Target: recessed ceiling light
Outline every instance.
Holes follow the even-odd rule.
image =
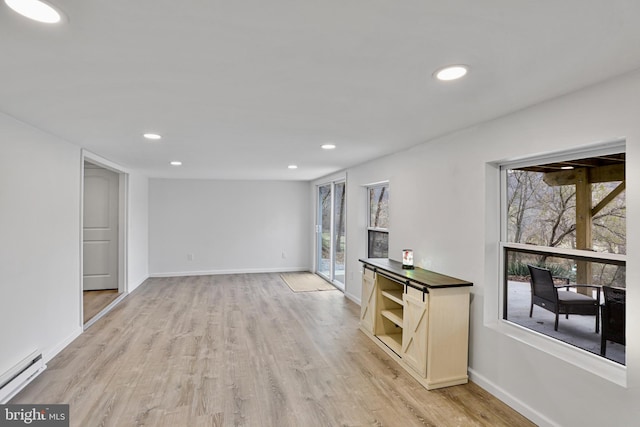
[[[294,164],[290,165],[287,167],[290,169],[296,169],[299,167],[296,165],[292,165]]]
[[[152,133],[146,133],[142,135],[144,136],[143,137],[150,140],[158,140],[162,138],[162,136],[158,134]]]
[[[440,69],[434,72],[434,76],[439,80],[444,81],[450,81],[458,79],[465,76],[468,71],[468,66],[464,65],[451,65],[453,66],[448,66]]]
[[[62,15],[54,8],[45,2],[37,0],[5,0],[5,3],[16,12],[30,19],[40,22],[53,24],[61,21]]]
[[[327,150],[331,150],[336,148],[336,145],[334,144],[324,144],[320,147],[323,149]]]
[[[172,161],[171,160],[170,165],[175,166],[181,166],[182,164],[182,162],[180,161]]]
[[[566,170],[571,170],[575,168],[572,166],[562,166],[561,169]]]

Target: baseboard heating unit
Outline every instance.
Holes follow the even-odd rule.
[[[42,358],[42,353],[39,351],[35,351],[6,372],[0,376],[0,404],[5,404],[14,396],[41,373],[47,368]]]

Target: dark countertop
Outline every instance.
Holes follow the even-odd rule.
[[[428,288],[436,288],[459,287],[472,286],[473,283],[427,270],[416,267],[411,270],[402,268],[402,263],[394,260],[383,258],[366,258],[358,260],[364,264],[379,270],[390,273],[403,279],[409,280],[414,283],[419,284]]]

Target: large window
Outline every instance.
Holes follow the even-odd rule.
[[[368,187],[368,258],[388,258],[389,222],[389,187],[387,183]]]
[[[625,181],[625,153],[609,150],[522,162],[502,165],[502,238],[504,284],[502,316],[505,320],[625,365],[625,341],[609,334],[613,328],[621,328],[624,339],[625,316],[618,311],[616,319],[611,319],[612,312],[621,308],[620,294],[625,295],[626,281],[626,222]],[[615,290],[618,302],[605,301],[605,294],[610,297]]]

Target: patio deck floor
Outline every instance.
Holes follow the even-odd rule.
[[[508,281],[508,303],[507,320],[545,335],[553,337],[570,344],[596,354],[600,354],[601,333],[595,333],[595,317],[586,315],[570,315],[568,320],[564,315],[560,315],[558,331],[554,331],[555,314],[538,306],[533,306],[533,317],[529,317],[531,298],[530,284],[525,282]],[[625,365],[625,346],[608,341],[606,349],[606,358]],[[601,302],[604,297],[601,293]]]

